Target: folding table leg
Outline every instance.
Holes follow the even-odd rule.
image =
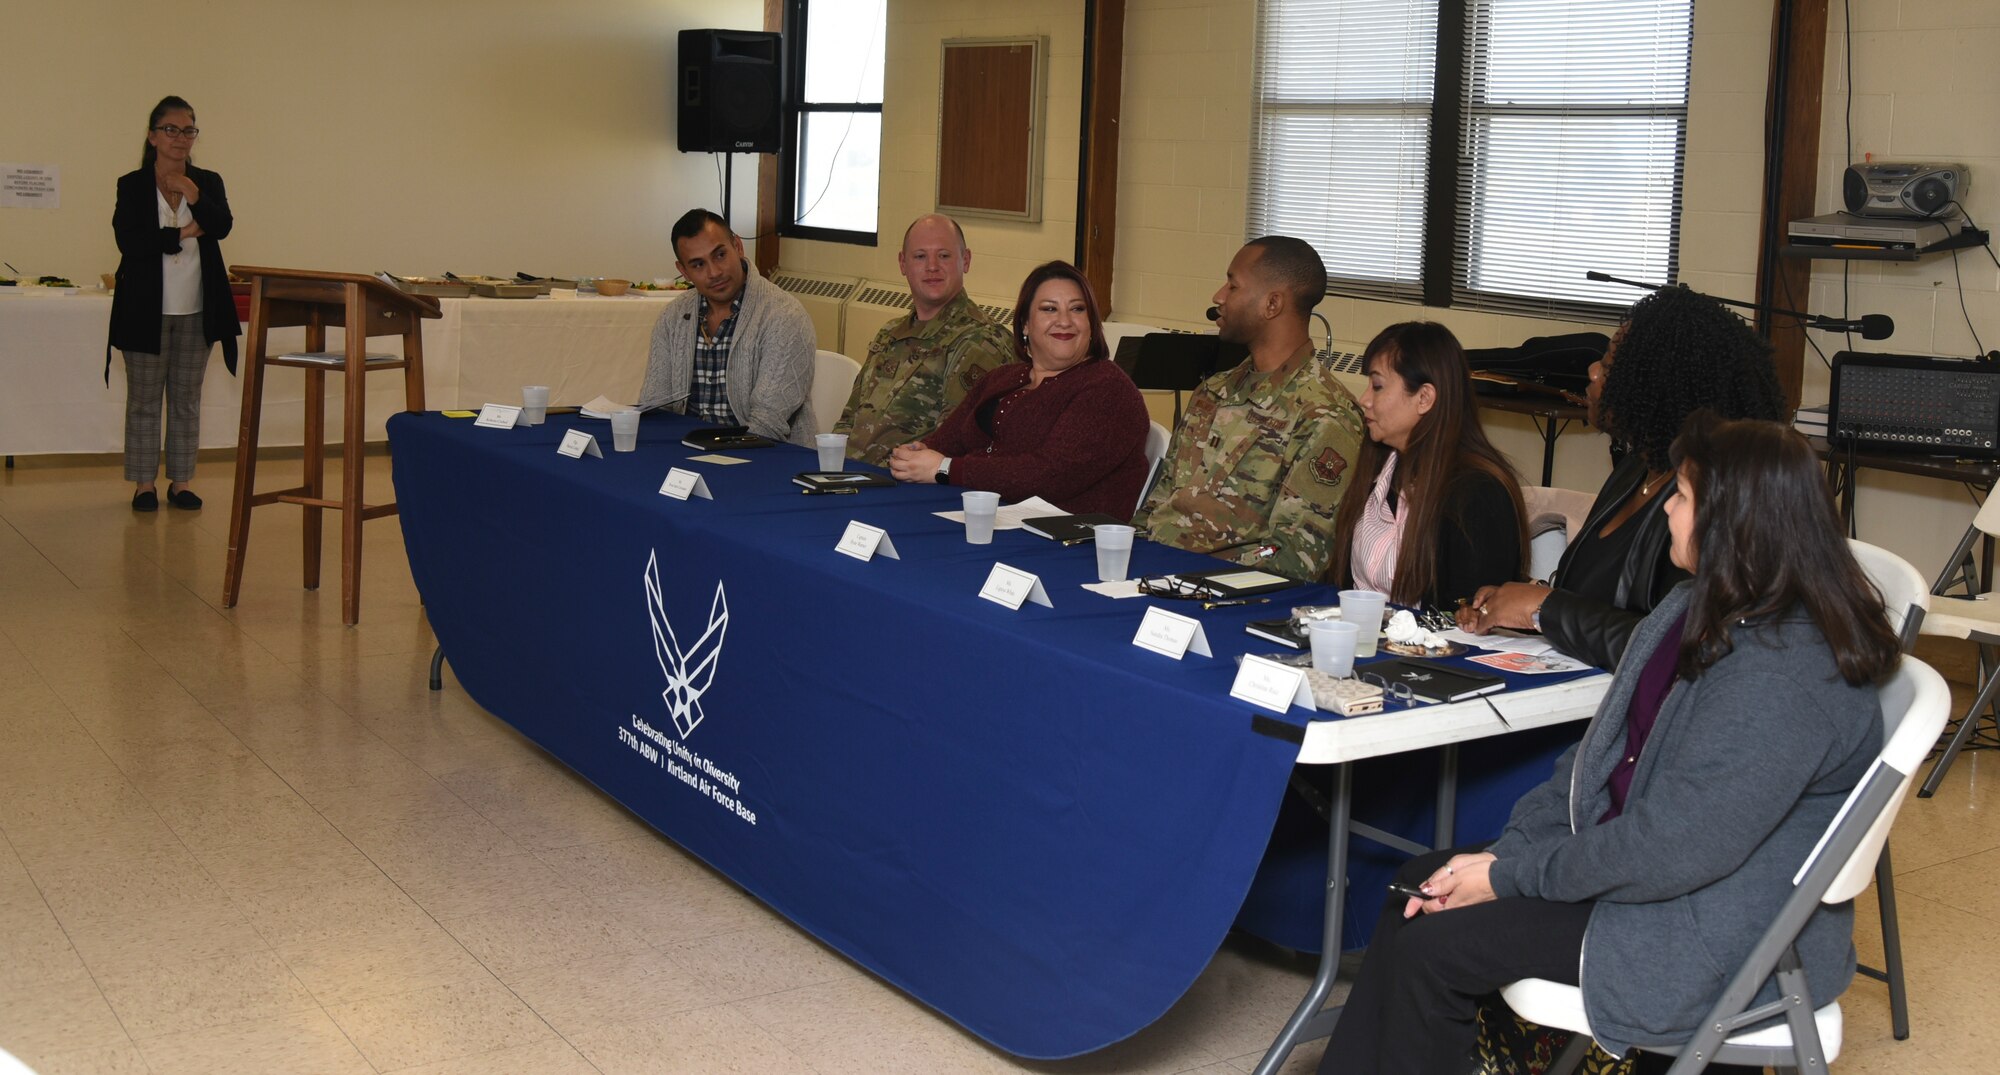
[[[1338,1009],[1322,1013],[1321,1008],[1333,989],[1340,962],[1352,796],[1351,763],[1335,765],[1331,803],[1327,889],[1325,894],[1322,951],[1320,961],[1309,990],[1255,1069],[1254,1075],[1273,1075],[1283,1064],[1291,1051],[1300,1042],[1329,1034],[1338,1016]]]

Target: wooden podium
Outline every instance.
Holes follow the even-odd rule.
[[[385,370],[403,370],[407,411],[425,409],[420,319],[440,317],[440,306],[434,298],[407,294],[371,275],[235,265],[231,271],[252,281],[247,352],[242,367],[243,396],[223,595],[225,609],[237,604],[247,549],[251,508],[273,503],[297,504],[303,508],[303,584],[308,591],[319,588],[322,510],[342,510],[342,613],[346,625],[358,622],[362,526],[365,520],[397,513],[396,504],[364,504],[365,374]],[[254,492],[265,366],[290,366],[305,370],[304,486],[270,492]],[[328,372],[344,372],[343,474],[339,499],[327,499],[324,488],[325,380]],[[271,356],[266,353],[269,329],[302,325],[307,333],[304,354]],[[368,353],[368,337],[401,336],[402,356]],[[345,328],[343,353],[325,353],[327,327]]]

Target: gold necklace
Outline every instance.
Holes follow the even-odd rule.
[[[1655,483],[1664,480],[1667,476],[1666,472],[1650,479],[1641,485],[1640,490],[1642,498],[1651,496],[1654,490]]]

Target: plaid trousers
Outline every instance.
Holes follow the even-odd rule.
[[[160,354],[124,351],[127,385],[124,460],[125,480],[137,483],[157,480],[162,442],[162,397],[163,389],[168,412],[165,433],[166,473],[172,483],[192,480],[200,437],[200,408],[203,382],[211,345],[203,339],[202,314],[163,315]]]

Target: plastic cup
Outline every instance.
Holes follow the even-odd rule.
[[[1119,524],[1100,524],[1093,527],[1099,578],[1100,582],[1123,582],[1128,576],[1130,555],[1135,535],[1135,527]]]
[[[1344,620],[1317,620],[1310,623],[1308,632],[1313,669],[1336,678],[1344,678],[1352,674],[1360,630],[1358,626]]]
[[[614,450],[618,452],[630,452],[635,450],[641,413],[634,410],[614,412],[610,419],[613,434]]]
[[[848,438],[846,434],[823,433],[816,435],[816,445],[818,456],[818,467],[821,472],[843,472],[846,457],[845,452]]]
[[[1371,657],[1377,653],[1377,645],[1388,595],[1376,591],[1360,590],[1344,590],[1340,592],[1342,621],[1354,624],[1359,630],[1355,652],[1355,657]]]
[[[967,542],[973,544],[990,544],[992,541],[999,501],[999,493],[987,491],[966,491],[962,496],[965,519]]]
[[[546,412],[550,402],[550,388],[546,386],[525,386],[522,390],[524,403],[520,423],[531,426],[543,424],[546,419]]]

